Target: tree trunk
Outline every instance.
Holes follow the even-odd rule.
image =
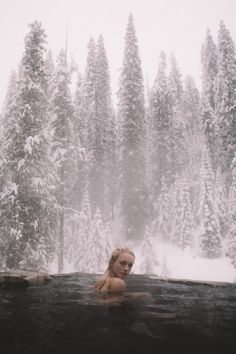
[[[60,214],[59,225],[59,244],[58,261],[58,273],[62,273],[64,266],[64,210],[61,210]]]

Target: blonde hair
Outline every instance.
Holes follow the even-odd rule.
[[[95,287],[98,290],[102,288],[107,281],[108,285],[108,289],[111,288],[112,284],[112,281],[115,276],[114,274],[111,266],[114,261],[116,261],[121,254],[126,253],[131,254],[134,258],[135,256],[135,255],[128,247],[125,247],[121,248],[116,248],[112,253],[108,263],[108,266],[102,277],[96,282]]]

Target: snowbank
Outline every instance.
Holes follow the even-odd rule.
[[[204,281],[236,282],[236,269],[231,264],[229,258],[222,258],[210,260],[197,256],[196,251],[190,249],[182,250],[167,244],[162,244],[155,248],[157,258],[159,265],[155,268],[153,273],[161,276],[163,272],[163,266],[169,278],[178,279],[184,279]],[[136,261],[132,273],[141,274],[140,267],[142,260],[140,253],[140,249],[134,249],[136,256]]]

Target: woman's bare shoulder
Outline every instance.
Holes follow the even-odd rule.
[[[102,291],[109,292],[120,292],[125,291],[126,287],[125,281],[121,279],[116,277],[112,277],[112,278],[107,279],[104,284],[100,290]]]
[[[121,291],[125,291],[126,287],[126,285],[123,279],[122,279],[115,277],[113,279],[112,285],[112,289],[110,290],[114,291],[118,291],[117,292]]]

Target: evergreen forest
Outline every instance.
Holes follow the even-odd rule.
[[[216,43],[208,29],[202,44],[199,60],[201,64],[201,88],[197,87],[191,76],[182,77],[174,54],[169,57],[162,51],[157,59],[157,70],[152,87],[145,87],[141,61],[133,17],[129,15],[124,41],[123,61],[120,74],[116,105],[113,101],[109,64],[102,34],[98,39],[90,38],[88,43],[86,69],[82,72],[68,60],[67,48],[62,49],[55,60],[47,42],[47,36],[40,22],[36,21],[30,24],[21,61],[10,77],[1,116],[0,155],[0,270],[28,270],[49,271],[51,262],[56,262],[59,274],[65,270],[65,263],[70,263],[74,270],[80,272],[104,272],[112,248],[122,244],[139,245],[142,253],[142,268],[144,273],[151,273],[158,261],[155,256],[153,245],[169,243],[181,249],[194,248],[199,256],[209,259],[228,257],[236,268],[236,61],[235,44],[225,24],[220,21]],[[72,90],[72,79],[76,75],[76,86]]]

